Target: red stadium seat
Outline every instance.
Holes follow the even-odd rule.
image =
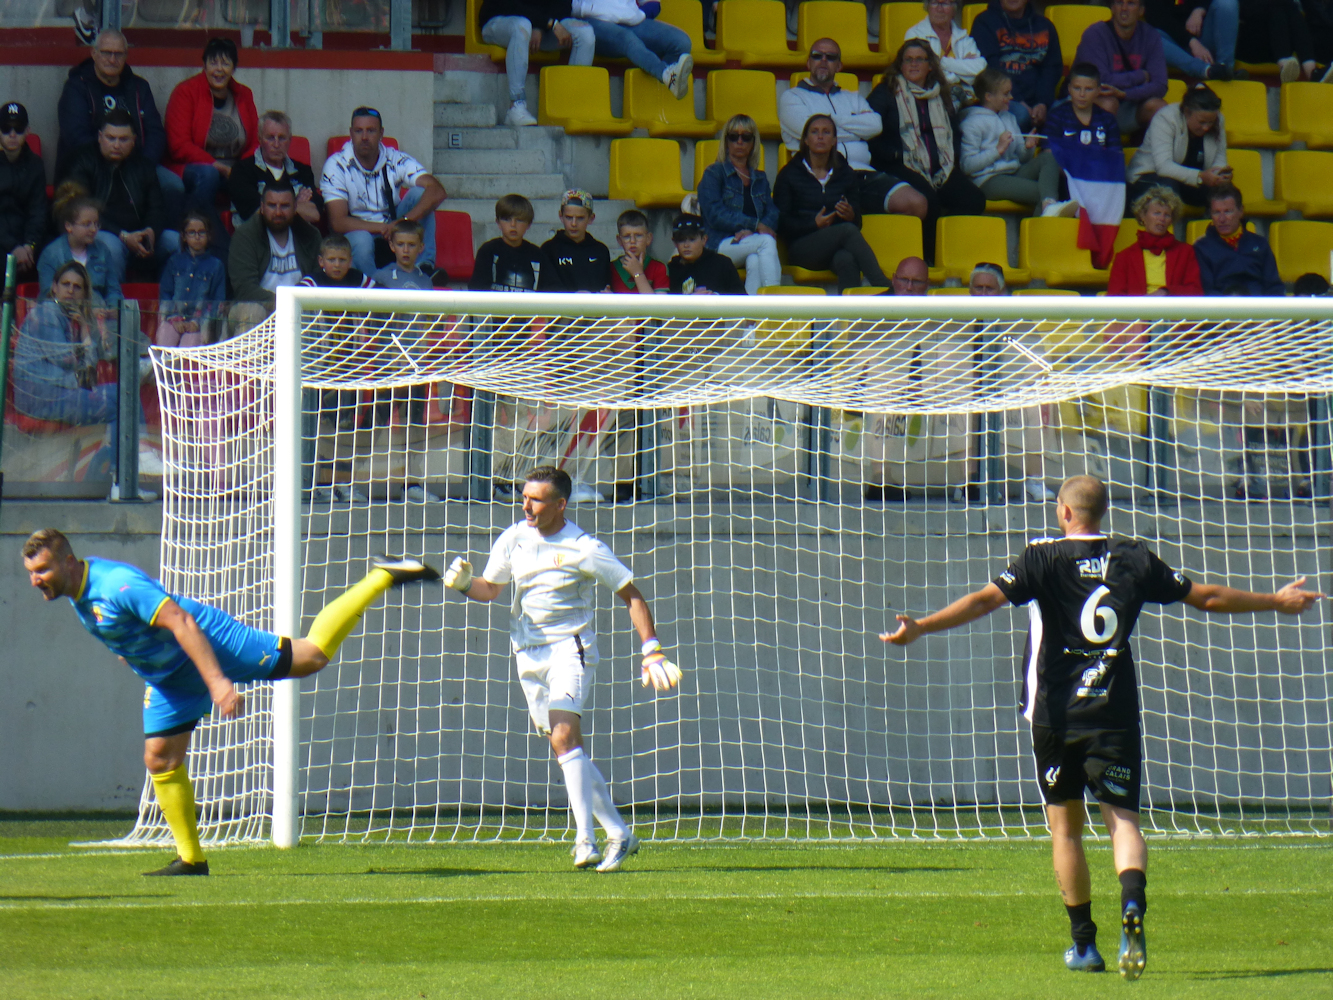
[[[34,154],[40,158],[42,155],[42,143],[39,135],[31,130],[26,135],[26,141],[28,146]]]
[[[289,147],[289,155],[294,161],[310,165],[311,163],[311,146],[308,138],[301,136],[292,135]]]
[[[326,145],[326,157],[330,157],[338,153],[349,140],[350,136],[344,135],[342,136],[334,136],[329,138]],[[399,145],[396,138],[385,136],[382,140],[383,144],[394,149],[398,149]]]
[[[473,245],[472,220],[467,212],[437,210],[435,214],[436,230],[436,267],[446,273],[453,282],[468,282],[472,276],[475,260],[475,252]]]

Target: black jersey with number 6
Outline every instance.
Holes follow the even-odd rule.
[[[1037,540],[1029,544],[1009,568],[993,581],[1014,605],[1029,605],[1030,627],[1024,662],[1023,708],[1025,717],[1033,724],[1063,730],[1138,728],[1139,716],[1136,675],[1129,639],[1144,603],[1173,603],[1187,597],[1192,584],[1183,574],[1172,570],[1141,541],[1097,535]]]

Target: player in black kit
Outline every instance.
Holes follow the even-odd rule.
[[[1143,920],[1146,907],[1146,845],[1139,828],[1141,741],[1137,679],[1129,640],[1143,604],[1183,602],[1202,611],[1224,613],[1271,611],[1297,615],[1326,595],[1303,590],[1304,577],[1269,595],[1193,582],[1168,566],[1141,541],[1104,535],[1099,529],[1109,501],[1105,485],[1093,477],[1077,476],[1065,481],[1057,498],[1057,518],[1063,538],[1034,540],[993,583],[920,620],[897,614],[898,628],[880,638],[903,647],[922,635],[973,622],[1007,604],[1028,605],[1032,623],[1024,656],[1023,713],[1032,725],[1033,746],[1052,839],[1055,874],[1070,918],[1073,945],[1064,955],[1068,969],[1101,972],[1106,966],[1095,945],[1096,927],[1091,918],[1090,875],[1082,844],[1085,787],[1092,790],[1111,836],[1116,867],[1122,888],[1122,931],[1118,965],[1123,978],[1138,979],[1146,964]]]

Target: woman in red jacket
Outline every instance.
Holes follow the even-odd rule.
[[[252,156],[257,147],[258,117],[252,91],[233,79],[239,56],[235,43],[228,38],[211,38],[203,51],[203,72],[183,81],[174,88],[166,107],[167,167],[183,177],[186,195],[186,207],[204,212],[212,221],[213,233],[226,237],[214,202],[233,165],[242,158]]]
[[[1186,296],[1203,294],[1199,270],[1193,247],[1175,239],[1172,229],[1182,210],[1182,204],[1175,192],[1164,186],[1154,186],[1139,197],[1133,205],[1134,215],[1142,227],[1135,243],[1116,254],[1111,267],[1107,294],[1114,296],[1170,295]]]

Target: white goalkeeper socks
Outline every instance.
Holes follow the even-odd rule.
[[[569,800],[569,807],[575,821],[578,842],[594,843],[594,816],[591,800],[590,775],[585,764],[589,764],[581,747],[569,751],[557,758],[563,772]]]
[[[620,815],[609,793],[609,788],[602,774],[593,761],[585,756],[584,762],[588,786],[591,792],[592,810],[597,821],[606,832],[609,839],[622,841],[628,838],[630,831]]]

